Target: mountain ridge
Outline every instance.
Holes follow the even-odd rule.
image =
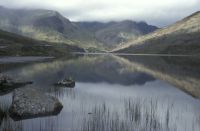
[[[180,52],[177,49],[177,53],[183,53],[187,53],[183,51],[185,50],[186,51],[185,47],[189,44],[193,46],[197,46],[199,48],[198,44],[200,33],[200,12],[198,11],[187,17],[179,21],[174,24],[162,29],[159,29],[153,32],[143,36],[139,37],[135,40],[130,41],[122,46],[116,48],[111,52],[117,52],[136,53],[170,53],[170,50],[175,53],[175,47],[172,48],[172,46],[177,46],[181,48],[180,43],[185,49],[184,49]],[[170,45],[171,50],[167,49],[165,48],[169,48]],[[160,46],[159,49],[156,47]],[[189,53],[189,50],[186,52]],[[158,50],[160,51],[155,51]],[[194,52],[197,53],[199,52]]]
[[[91,22],[73,22],[63,16],[57,11],[38,9],[10,9],[3,7],[0,10],[0,17],[3,19],[0,19],[0,29],[36,39],[39,40],[52,42],[57,43],[65,43],[71,45],[75,45],[84,48],[88,48],[109,49],[114,48],[123,41],[127,41],[131,36],[137,37],[138,36],[143,35],[157,29],[157,27],[146,24],[142,23],[146,26],[145,28],[139,28],[141,23],[139,23],[132,21],[133,26],[128,25],[127,23],[119,22],[107,22],[109,23],[96,22],[96,24]],[[117,26],[121,26],[120,24],[124,25],[120,28]]]

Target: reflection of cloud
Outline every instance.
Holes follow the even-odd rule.
[[[28,8],[30,7],[51,9],[60,11],[63,15],[73,20],[82,20],[80,21],[96,20],[107,21],[112,20],[131,19],[139,21],[141,20],[145,20],[150,23],[162,26],[171,23],[188,15],[200,9],[199,4],[200,6],[200,0],[189,0],[191,1],[185,0],[147,0],[149,1],[143,0],[117,0],[119,1],[113,0],[85,0],[86,1],[80,0],[42,0],[44,1],[38,0],[0,0],[0,4],[10,7],[24,7]]]

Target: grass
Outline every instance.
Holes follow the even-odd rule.
[[[158,102],[152,99],[150,100],[136,100],[128,99],[124,101],[124,105],[123,112],[119,113],[120,112],[114,112],[108,108],[106,104],[103,104],[99,106],[97,106],[93,109],[93,113],[91,117],[85,119],[83,124],[82,131],[176,131],[176,128],[172,125],[170,125],[170,113],[171,111],[169,107],[166,109],[165,116],[164,120],[161,120],[160,116],[158,114]]]

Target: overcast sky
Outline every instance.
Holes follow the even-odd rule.
[[[123,20],[127,19],[139,21],[146,21],[147,23],[159,26],[164,26],[168,25],[189,15],[194,12],[200,10],[200,0],[0,0],[0,5],[7,7],[14,8],[39,8],[55,10],[59,11],[63,15],[73,21],[98,21]]]

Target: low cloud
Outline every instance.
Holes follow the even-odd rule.
[[[129,19],[139,21],[146,21],[151,24],[159,26],[164,26],[168,25],[189,15],[196,11],[200,10],[200,0],[138,0],[83,0],[41,0],[1,0],[0,5],[12,8],[41,8],[55,10],[59,11],[63,15],[71,20],[76,21],[108,21],[115,20],[119,21],[120,20]]]

